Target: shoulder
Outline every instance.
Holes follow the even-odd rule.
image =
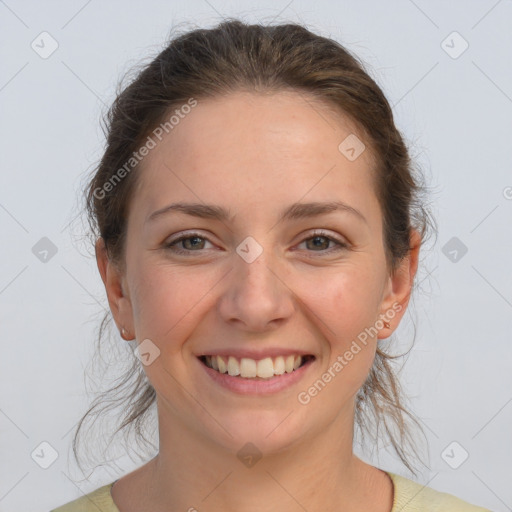
[[[395,490],[392,512],[491,512],[490,510],[470,504],[450,494],[438,491],[420,484],[404,477],[388,472],[393,482]]]
[[[114,482],[112,482],[89,493],[50,511],[51,512],[119,512],[111,496],[110,490]]]

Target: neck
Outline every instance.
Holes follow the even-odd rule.
[[[171,411],[159,405],[160,441],[159,454],[145,466],[145,491],[152,504],[147,510],[189,510],[239,512],[258,512],[272,509],[295,512],[301,508],[307,510],[342,510],[359,511],[371,509],[376,512],[390,512],[393,496],[392,482],[385,473],[361,461],[352,453],[353,415],[343,414],[320,432],[313,432],[279,450],[266,451],[260,459],[255,449],[247,446],[241,455],[236,455],[245,443],[240,443],[231,451],[214,440],[180,424],[179,419],[171,415]]]

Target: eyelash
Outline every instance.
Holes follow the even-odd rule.
[[[327,235],[327,233],[321,230],[314,230],[309,237],[303,239],[300,243],[313,239],[317,237],[321,237],[336,243],[337,247],[321,251],[308,251],[311,252],[318,252],[322,255],[330,254],[333,252],[337,252],[348,248],[348,244],[341,241],[336,238]],[[178,249],[176,245],[185,240],[192,238],[198,238],[209,241],[208,239],[199,233],[192,232],[182,236],[164,245],[164,248],[176,253],[176,254],[190,256],[195,252],[201,252],[199,251],[195,251],[182,249]]]

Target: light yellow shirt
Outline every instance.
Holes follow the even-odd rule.
[[[391,512],[491,512],[490,510],[470,504],[450,494],[440,492],[393,473],[387,472],[394,484],[394,498]],[[113,501],[110,490],[114,482],[101,487],[90,493],[50,511],[51,512],[120,512]]]

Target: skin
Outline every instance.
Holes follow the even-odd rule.
[[[315,99],[296,92],[284,91],[267,95],[242,92],[200,102],[144,159],[138,188],[129,209],[125,270],[118,269],[107,257],[101,238],[95,247],[98,265],[117,328],[124,328],[140,342],[148,338],[160,349],[160,356],[143,368],[157,394],[160,449],[155,459],[118,480],[111,494],[120,511],[187,510],[252,512],[274,510],[333,510],[390,512],[393,501],[393,485],[387,474],[357,458],[352,452],[354,400],[373,363],[378,339],[390,337],[405,312],[417,267],[421,237],[413,230],[410,252],[392,276],[386,267],[381,213],[372,182],[372,159],[369,147],[354,161],[349,161],[337,148],[350,133],[359,133],[349,119]],[[213,384],[195,356],[226,347],[265,348],[278,346],[305,350],[317,357],[306,376],[290,388],[269,396],[242,396]],[[362,349],[306,406],[298,402],[297,394],[310,386],[349,348],[353,340],[398,303],[403,307]],[[280,210],[295,202],[325,201],[340,200],[361,211],[367,222],[345,212],[334,212],[311,218],[276,223]],[[233,221],[202,219],[175,212],[145,224],[146,217],[156,210],[177,201],[222,205],[236,215]],[[264,249],[256,260],[249,264],[237,254],[236,247],[249,235]],[[235,455],[249,441],[264,455],[254,466],[247,468]],[[182,242],[175,246],[190,253],[180,257],[164,245],[187,230],[197,230],[202,239]],[[336,252],[337,243],[323,238],[314,247],[312,230],[325,229],[328,235],[349,245]]]

